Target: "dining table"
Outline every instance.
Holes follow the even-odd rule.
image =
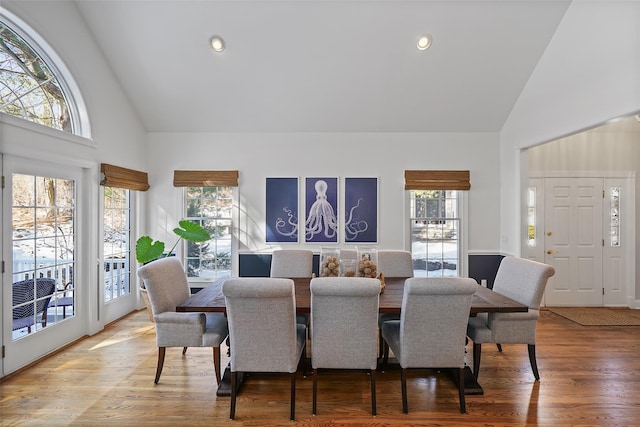
[[[222,284],[226,278],[222,278],[215,281],[193,294],[175,308],[177,312],[226,312],[225,299],[221,292]],[[479,285],[473,296],[470,311],[470,317],[480,313],[503,312],[528,312],[528,306],[517,302],[486,287]],[[379,313],[400,313],[402,305],[406,277],[384,277],[384,285],[379,300]],[[293,278],[295,289],[296,313],[310,313],[311,307],[311,300],[310,283],[313,278]],[[465,366],[465,394],[474,395],[483,394],[482,388],[475,378],[470,368]],[[218,396],[230,396],[230,368],[228,365],[216,392]]]

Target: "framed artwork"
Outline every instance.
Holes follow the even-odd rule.
[[[337,243],[338,239],[338,178],[333,178],[306,178],[305,187],[305,211],[306,215],[305,226],[305,243]]]
[[[299,235],[298,230],[299,225],[298,202],[298,178],[266,178],[266,242],[289,243],[297,243]]]
[[[346,243],[377,243],[378,239],[378,178],[345,178],[345,182],[344,189],[345,193],[344,202],[345,207],[344,214],[345,227],[344,232],[344,239]]]

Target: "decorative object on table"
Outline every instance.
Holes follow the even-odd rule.
[[[357,260],[353,259],[340,259],[340,266],[339,277],[356,277],[357,264]]]
[[[299,224],[298,201],[298,178],[266,178],[266,242],[287,243],[297,243],[299,236],[298,230]]]
[[[306,214],[305,227],[305,243],[336,243],[338,240],[338,220],[337,216],[338,208],[338,178],[306,178],[305,189],[305,210]]]
[[[345,195],[345,208],[344,212],[345,226],[345,242],[354,243],[376,243],[378,232],[378,178],[345,178],[345,183],[344,187]]]
[[[357,276],[360,277],[373,278],[377,278],[378,274],[378,270],[377,265],[378,261],[377,252],[377,248],[373,247],[362,246],[358,246],[358,261]]]
[[[340,252],[339,248],[335,247],[322,247],[320,253],[320,260],[319,277],[338,277],[340,272]]]

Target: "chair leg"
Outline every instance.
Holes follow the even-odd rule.
[[[312,370],[313,383],[312,390],[313,388],[312,395],[312,415],[316,415],[317,413],[317,379],[318,373],[317,368],[316,368]]]
[[[296,372],[292,372],[294,373],[290,373],[291,385],[291,393],[290,412],[290,420],[293,421],[295,420],[295,396]]]
[[[384,373],[386,369],[388,361],[389,351],[389,345],[388,345],[385,340],[383,343],[383,360],[381,368],[381,371]]]
[[[476,380],[477,380],[479,373],[480,364],[481,356],[481,344],[475,343],[474,341],[473,348],[473,358],[474,376]]]
[[[215,373],[217,384],[220,384],[221,380],[220,371],[221,367],[220,366],[220,348],[219,346],[217,347],[213,347],[213,359],[214,363]]]
[[[154,382],[156,385],[159,381],[159,380],[163,367],[165,357],[166,347],[159,347],[158,350],[158,357],[156,374]]]
[[[231,385],[230,408],[230,419],[234,420],[235,416],[236,405],[237,385],[237,372],[233,371],[231,371]]]
[[[187,348],[189,347],[183,347],[182,355],[185,355],[187,351]]]
[[[540,379],[538,370],[537,365],[535,351],[535,345],[533,344],[528,344],[528,350],[531,367],[533,371],[534,376],[537,382]]]
[[[497,350],[500,352],[502,352],[502,347],[500,343],[496,343]]]
[[[408,405],[407,396],[406,375],[406,370],[405,368],[401,368],[401,382],[402,398],[403,412],[408,415]]]
[[[377,414],[376,393],[376,370],[372,368],[370,377],[371,385],[371,398],[372,412],[372,416],[376,416]]]
[[[456,373],[457,373],[458,387],[460,406],[461,413],[466,413],[466,403],[465,399],[464,380],[464,368],[460,368]]]

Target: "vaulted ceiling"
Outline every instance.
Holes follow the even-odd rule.
[[[276,1],[156,0],[78,1],[76,6],[148,131],[157,132],[499,132],[560,22],[571,1],[481,0],[459,1],[294,0]],[[226,50],[215,54],[208,41],[214,33],[225,38]],[[421,52],[415,46],[421,33],[432,34],[432,47]]]

